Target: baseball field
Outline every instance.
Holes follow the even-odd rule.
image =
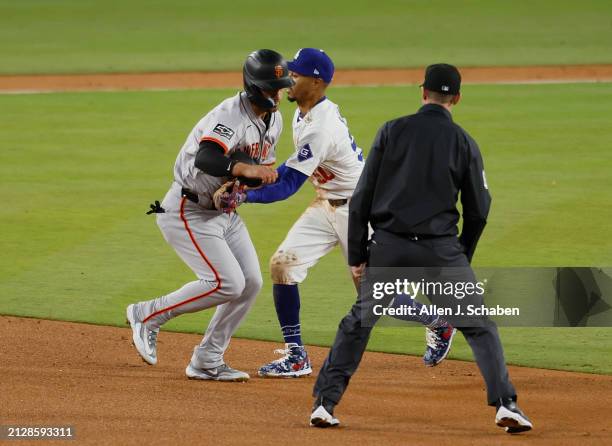
[[[500,328],[511,377],[536,428],[519,439],[505,434],[493,424],[494,411],[485,406],[484,386],[465,340],[457,337],[448,360],[435,369],[424,369],[420,360],[424,347],[423,328],[383,327],[375,328],[366,358],[337,411],[343,428],[316,432],[307,427],[313,378],[277,381],[254,378],[247,384],[190,382],[183,370],[213,311],[181,316],[164,326],[159,338],[159,365],[150,368],[140,361],[131,344],[124,311],[126,304],[163,295],[191,280],[193,275],[164,241],[147,209],[152,201],[163,197],[171,181],[175,156],[194,123],[220,101],[241,89],[240,66],[251,49],[274,48],[289,58],[302,46],[324,47],[334,60],[339,71],[327,94],[341,109],[358,144],[367,152],[377,130],[384,121],[413,112],[419,107],[419,78],[425,65],[443,60],[464,68],[463,98],[453,116],[480,143],[494,204],[474,260],[475,266],[612,266],[612,131],[612,5],[606,1],[455,1],[309,2],[309,7],[276,2],[261,5],[241,0],[226,6],[205,1],[34,1],[0,1],[0,199],[0,241],[0,347],[1,394],[0,425],[41,426],[74,426],[78,444],[268,444],[272,442],[424,444],[443,441],[455,444],[610,444],[612,427],[605,415],[612,396],[612,331],[610,327],[556,328]],[[272,299],[268,259],[314,195],[307,184],[293,198],[273,205],[245,205],[241,210],[263,266],[264,288],[227,352],[228,363],[253,375],[282,343]],[[341,253],[336,249],[311,270],[301,289],[303,338],[309,346],[316,374],[341,319],[356,297]],[[286,124],[276,158],[282,162],[293,150],[290,126]],[[284,101],[280,111],[288,122],[295,106]]]

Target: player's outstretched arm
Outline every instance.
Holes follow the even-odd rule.
[[[274,184],[270,184],[255,190],[250,190],[246,192],[246,203],[270,203],[287,199],[296,192],[308,178],[305,174],[283,164],[277,170],[279,175],[278,179]]]
[[[254,179],[261,179],[264,184],[272,184],[277,180],[278,176],[277,172],[272,168],[268,166],[246,164],[242,162],[237,162],[233,167],[231,171],[231,175],[237,177],[242,177]]]
[[[230,176],[261,179],[264,184],[270,184],[275,182],[278,176],[277,172],[268,166],[252,165],[245,163],[226,157],[223,147],[212,141],[206,140],[201,143],[194,163],[196,167],[205,173],[212,176],[219,177]]]

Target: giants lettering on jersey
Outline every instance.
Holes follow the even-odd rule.
[[[325,184],[325,183],[334,179],[335,178],[335,174],[327,169],[321,166],[318,166],[316,170],[314,171],[312,175],[315,179],[319,185]]]
[[[260,154],[260,145],[259,142],[244,146],[243,148],[237,149],[244,152],[248,154],[251,158],[261,160],[265,160],[268,156],[271,146],[271,144],[267,142],[264,143],[263,152],[262,150]]]

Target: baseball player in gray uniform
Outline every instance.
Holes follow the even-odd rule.
[[[158,225],[165,239],[195,274],[197,279],[168,294],[155,299],[129,305],[125,311],[133,333],[133,343],[143,360],[152,365],[157,363],[156,343],[159,330],[164,323],[179,315],[217,307],[200,344],[195,347],[185,374],[192,379],[227,381],[247,381],[250,375],[225,365],[223,356],[233,334],[251,307],[262,285],[262,278],[257,255],[244,223],[236,212],[221,212],[223,208],[216,199],[215,192],[231,178],[258,179],[264,184],[274,183],[277,178],[277,172],[269,166],[275,162],[275,148],[282,130],[282,116],[277,110],[282,89],[293,86],[285,60],[275,51],[264,49],[250,53],[243,66],[244,91],[223,101],[199,121],[188,136],[177,157],[174,169],[174,180],[161,205],[152,206],[152,211],[156,212]],[[224,194],[219,200],[226,198],[228,194]]]

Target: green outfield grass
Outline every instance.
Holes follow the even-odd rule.
[[[463,66],[494,65],[612,63],[610,44],[612,40],[612,3],[607,0],[553,0],[539,1],[471,0],[467,1],[443,0],[419,1],[314,0],[305,5],[269,0],[263,4],[246,0],[237,0],[229,3],[195,0],[106,0],[30,0],[24,1],[0,0],[0,73],[54,73],[199,70],[235,70],[240,68],[248,52],[257,48],[274,48],[291,57],[299,47],[313,46],[327,49],[339,67],[401,67],[420,66],[442,60]]]
[[[192,279],[192,274],[162,239],[152,216],[144,215],[151,200],[162,198],[169,185],[175,156],[195,121],[233,90],[203,90],[164,92],[111,92],[22,95],[0,95],[0,117],[3,123],[0,136],[0,228],[2,252],[0,259],[0,313],[122,326],[126,303],[162,295]],[[610,149],[612,142],[608,124],[612,119],[612,83],[588,84],[465,86],[463,100],[454,116],[480,143],[494,200],[489,223],[474,260],[477,265],[496,266],[612,265],[612,186]],[[603,373],[612,373],[611,329],[506,329],[501,329],[509,363]],[[271,205],[246,205],[241,209],[260,256],[265,282],[264,290],[238,334],[243,337],[281,341],[270,292],[267,260],[312,197],[312,186],[307,185],[288,201]],[[314,268],[301,288],[303,333],[308,344],[330,344],[338,323],[356,297],[342,258],[337,249]],[[339,103],[359,144],[367,150],[381,122],[418,109],[418,87],[336,88],[328,96]],[[375,330],[370,349],[420,354],[424,345],[422,329],[387,327]],[[197,332],[204,330],[212,310],[172,320],[164,329]],[[292,151],[290,126],[286,123],[278,158],[283,159]],[[450,357],[467,359],[472,356],[461,338]],[[294,107],[284,101],[282,112],[288,120]]]

